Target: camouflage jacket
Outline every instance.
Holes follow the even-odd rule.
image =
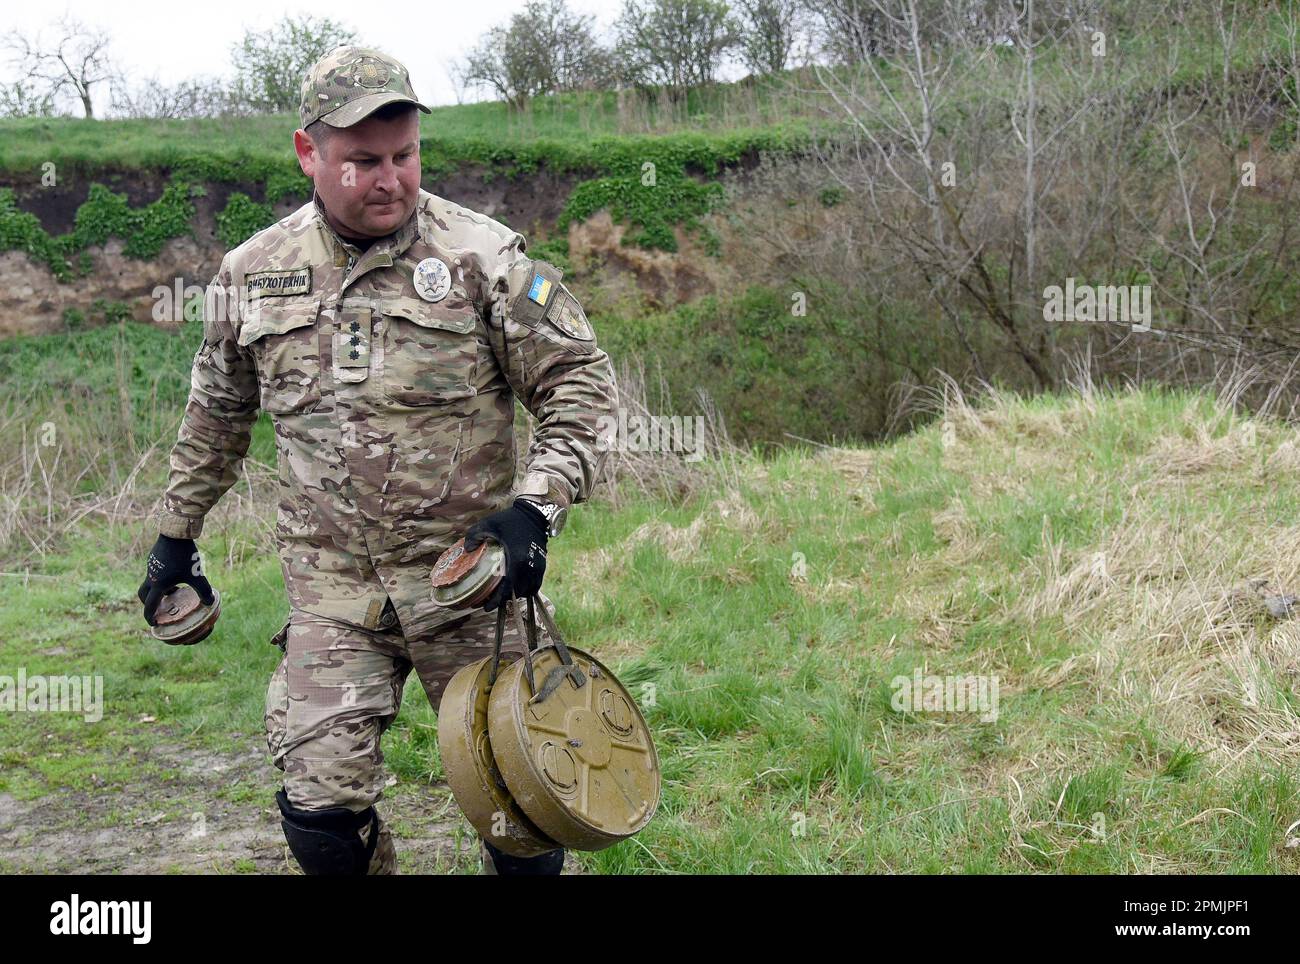
[[[427,580],[434,560],[474,521],[527,493],[567,506],[588,498],[605,454],[598,440],[598,422],[616,406],[612,368],[581,308],[551,265],[525,257],[526,239],[502,224],[422,190],[416,211],[403,228],[362,252],[336,235],[315,200],[227,254],[207,293],[203,342],[194,359],[190,397],[171,459],[169,484],[158,519],[163,535],[198,538],[205,515],[237,479],[260,406],[274,422],[280,490],[276,532],[286,585],[293,608],[375,629],[389,597],[407,635],[435,628],[469,611],[434,607]],[[518,397],[539,422],[522,480],[515,481],[514,398]]]

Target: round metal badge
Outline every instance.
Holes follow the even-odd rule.
[[[580,686],[567,674],[547,696],[535,697],[525,674],[526,661],[521,658],[502,668],[488,698],[488,723],[494,759],[516,803],[545,836],[563,846],[581,850],[600,850],[635,834],[648,825],[658,806],[661,789],[659,765],[651,733],[631,696],[607,668],[589,654],[571,647],[567,648],[583,682]],[[539,682],[566,668],[556,646],[542,646],[532,654],[533,675]]]
[[[448,784],[459,807],[474,828],[502,852],[519,857],[532,857],[555,849],[558,845],[543,834],[518,807],[502,777],[494,759],[488,731],[489,680],[493,659],[489,656],[462,667],[448,682],[439,705],[437,732],[440,756]],[[517,658],[514,654],[502,654],[503,662]]]
[[[426,258],[418,263],[415,269],[413,279],[416,290],[420,297],[429,302],[439,302],[450,292],[451,278],[447,264],[436,258]]]

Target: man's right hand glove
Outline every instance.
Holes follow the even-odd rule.
[[[156,626],[156,611],[160,600],[167,592],[179,585],[185,584],[194,588],[205,606],[211,606],[215,600],[213,590],[201,570],[201,559],[194,541],[189,539],[176,539],[161,534],[149,554],[147,565],[147,575],[137,594],[144,607],[144,616],[149,626]]]

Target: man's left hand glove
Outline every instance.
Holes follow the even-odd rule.
[[[478,521],[467,532],[465,538],[465,551],[472,551],[487,539],[495,540],[504,547],[506,572],[500,584],[483,606],[485,612],[497,609],[508,599],[515,596],[525,598],[535,595],[540,589],[545,571],[548,534],[547,520],[540,510],[523,499],[516,499],[511,508],[497,512]]]

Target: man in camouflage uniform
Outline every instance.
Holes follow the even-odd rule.
[[[419,189],[419,105],[403,66],[375,50],[342,46],[318,61],[304,81],[295,149],[316,190],[313,201],[227,254],[208,292],[203,343],[194,360],[191,393],[171,460],[171,473],[142,595],[149,622],[164,590],[188,582],[210,603],[212,590],[194,565],[204,517],[236,480],[260,406],[274,422],[281,493],[276,532],[292,616],[275,640],[285,653],[266,694],[267,747],[285,779],[277,798],[290,848],[307,873],[393,872],[396,859],[390,834],[375,808],[385,784],[379,738],[399,711],[404,681],[413,666],[435,708],[454,671],[492,651],[496,607],[510,594],[529,595],[540,586],[547,537],[557,535],[568,507],[589,497],[602,460],[597,422],[615,409],[613,373],[580,306],[551,265],[527,258],[525,238],[498,222]],[[492,537],[506,548],[506,580],[485,609],[439,608],[430,599],[431,566],[474,522],[471,545]],[[522,480],[515,480],[514,400],[517,396],[539,421]],[[564,851],[520,861],[489,848],[499,872],[558,872]],[[507,620],[506,651],[524,651],[517,625]]]

